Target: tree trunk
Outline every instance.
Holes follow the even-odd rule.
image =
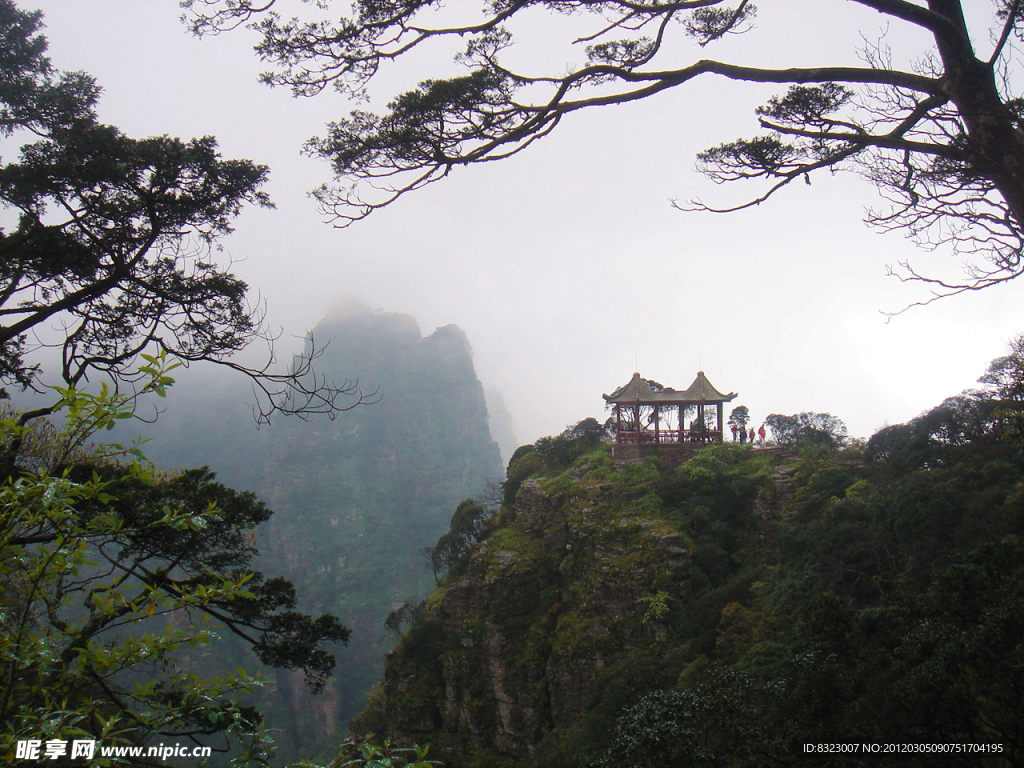
[[[929,9],[949,20],[959,34],[935,31],[935,38],[944,69],[943,84],[948,97],[955,104],[967,130],[968,167],[974,172],[990,180],[1006,202],[1018,233],[1024,225],[1024,137],[1016,127],[1012,115],[1005,105],[996,85],[994,68],[976,57],[970,39],[960,0],[928,0]]]

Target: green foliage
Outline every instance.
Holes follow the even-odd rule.
[[[766,715],[771,703],[780,696],[779,686],[766,685],[739,671],[720,670],[711,675],[706,682],[676,691],[654,691],[624,711],[616,722],[615,735],[604,756],[591,763],[591,768],[610,768],[627,764],[639,768],[661,768],[668,765],[719,766],[727,754],[730,765],[757,765],[766,758],[776,756],[770,748],[776,736]]]
[[[745,429],[750,420],[750,416],[749,409],[745,406],[741,405],[733,409],[730,414],[728,421],[729,425],[737,429]]]
[[[677,510],[676,515],[696,514],[699,509],[707,509],[719,519],[733,523],[741,522],[749,513],[752,502],[768,481],[770,460],[735,444],[723,443],[703,448],[662,481],[659,490],[666,503]]]
[[[522,446],[516,450],[509,462],[505,481],[502,485],[505,503],[511,503],[523,481],[528,477],[553,475],[564,470],[582,456],[599,448],[607,438],[607,432],[604,426],[594,418],[587,418],[568,427],[560,435],[541,438],[531,445]]]
[[[568,466],[578,457],[597,448],[607,436],[604,426],[593,418],[587,418],[567,428],[558,436],[541,438],[534,444],[545,465],[549,470]]]
[[[28,385],[39,371],[21,358],[27,336],[61,312],[69,332],[63,342],[63,378],[70,386],[97,370],[123,379],[140,373],[136,356],[150,343],[187,360],[217,359],[240,348],[260,332],[259,322],[246,300],[247,285],[209,260],[207,247],[232,230],[232,221],[245,204],[271,205],[261,188],[267,180],[268,168],[243,160],[221,160],[213,137],[184,141],[166,136],[136,140],[98,121],[95,110],[100,87],[85,73],[57,73],[46,57],[40,12],[22,12],[9,0],[1,0],[0,31],[4,42],[0,135],[26,141],[16,159],[0,165],[0,206],[15,225],[0,235],[0,283],[5,324],[0,329],[0,382]]]
[[[771,414],[766,418],[765,423],[771,431],[774,439],[778,444],[796,448],[797,447],[815,446],[830,449],[835,449],[843,445],[847,438],[847,430],[845,424],[839,419],[827,413],[802,412],[791,416],[786,416],[779,414]]]
[[[990,396],[998,400],[1001,405],[1013,405],[1018,406],[1024,403],[1024,335],[1018,335],[1011,341],[1009,354],[1000,357],[992,361],[986,372],[979,381],[987,386]]]
[[[140,440],[127,447],[114,441],[101,446],[87,445],[97,432],[112,430],[120,422],[133,418],[135,404],[138,399],[150,394],[165,398],[167,389],[175,380],[168,374],[182,364],[169,361],[164,351],[154,355],[142,353],[138,356],[145,362],[138,372],[147,379],[138,383],[131,395],[113,391],[105,382],[101,384],[99,393],[95,395],[69,387],[52,386],[48,389],[60,396],[55,405],[44,410],[63,410],[64,422],[62,429],[46,419],[37,420],[39,413],[23,414],[8,404],[4,404],[0,426],[2,433],[0,437],[0,472],[15,476],[19,470],[52,472],[77,463],[94,463],[120,457],[141,460],[143,456],[139,446],[146,441]]]
[[[492,513],[473,499],[467,499],[459,504],[452,516],[449,531],[440,537],[435,546],[425,548],[423,552],[428,561],[438,584],[449,573],[457,572],[464,564],[472,545],[482,540],[491,529],[490,520]]]
[[[928,468],[935,468],[959,459],[964,454],[983,454],[1002,451],[998,443],[1001,439],[1015,439],[1016,421],[1012,413],[995,398],[976,391],[949,398],[940,405],[905,424],[884,427],[869,439],[865,451],[866,456],[874,465],[887,467],[894,472],[911,472]]]
[[[339,756],[331,765],[340,768],[431,768],[442,766],[441,762],[427,758],[429,745],[405,747],[394,746],[388,738],[378,744],[374,743],[372,734],[362,739],[350,739],[342,744]]]
[[[218,733],[247,744],[255,760],[262,738],[258,713],[239,704],[239,696],[260,683],[242,670],[204,677],[185,659],[207,656],[221,629],[243,638],[265,664],[303,671],[314,690],[322,687],[335,662],[325,646],[348,638],[348,630],[329,614],[314,618],[293,610],[296,596],[290,582],[254,571],[256,527],[272,514],[255,496],[226,489],[204,468],[166,476],[149,470],[133,449],[97,445],[89,458],[78,452],[73,465],[46,467],[7,478],[0,487],[0,723],[5,725],[0,752],[19,739],[46,736],[99,738],[104,744],[142,744],[154,737],[204,738]],[[49,431],[54,443],[45,447],[45,458],[70,456],[67,445],[76,445],[125,416],[128,399],[103,388],[98,395],[63,387],[60,402],[66,425]],[[28,428],[8,419],[0,427],[17,460],[40,442],[25,439]],[[151,358],[142,391],[161,394],[170,383],[166,360]]]
[[[537,451],[534,445],[524,445],[515,451],[509,462],[506,474],[506,478],[502,485],[504,503],[508,504],[514,501],[522,482],[528,478],[540,474],[544,471],[544,464],[542,455]]]
[[[361,738],[350,738],[341,743],[338,755],[330,764],[330,768],[441,768],[442,762],[427,758],[429,745],[415,745],[404,747],[393,745],[389,738],[377,743],[373,734],[369,734]],[[315,764],[305,760],[295,763],[293,768],[322,768]]]
[[[425,601],[415,604],[411,598],[408,598],[392,611],[385,620],[384,625],[387,630],[400,637],[405,628],[409,626],[415,619],[418,614],[424,609]]]
[[[665,618],[668,614],[670,609],[668,603],[670,599],[670,595],[662,589],[652,595],[639,598],[637,601],[644,610],[641,622],[645,624],[651,621],[659,621]]]

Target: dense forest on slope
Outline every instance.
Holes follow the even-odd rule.
[[[600,767],[614,766],[927,765],[1011,766],[1024,764],[1024,420],[1024,344],[1020,341],[983,376],[984,389],[956,396],[906,424],[885,427],[867,441],[832,448],[795,441],[783,449],[763,450],[732,444],[710,446],[676,468],[654,459],[617,466],[586,424],[519,450],[509,465],[505,505],[489,518],[482,508],[472,528],[463,523],[447,534],[466,543],[461,549],[449,547],[445,576],[389,656],[384,681],[356,722],[356,729],[434,745],[447,766]],[[960,752],[918,755],[804,753],[804,744],[941,745]]]
[[[151,456],[161,467],[207,463],[224,481],[256,492],[276,514],[260,533],[260,566],[295,582],[301,609],[334,612],[353,630],[349,646],[338,653],[339,665],[323,694],[314,697],[304,690],[301,676],[287,672],[273,674],[256,701],[274,729],[279,757],[314,756],[332,748],[382,672],[383,653],[391,641],[384,623],[390,611],[409,599],[416,603],[434,585],[422,551],[447,530],[455,503],[500,478],[500,452],[489,431],[483,388],[475,375],[469,343],[460,328],[446,325],[424,339],[414,318],[404,314],[375,312],[353,298],[338,304],[312,332],[322,355],[316,359],[317,371],[329,379],[356,378],[365,394],[377,392],[379,402],[354,409],[336,418],[284,419],[256,431],[244,403],[247,392],[207,385],[196,399],[174,404],[155,424]],[[246,663],[239,654],[232,663]]]

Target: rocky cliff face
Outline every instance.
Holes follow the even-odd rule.
[[[338,650],[338,665],[331,689],[321,697],[309,697],[294,680],[278,681],[280,696],[272,700],[286,702],[295,724],[293,754],[309,754],[308,745],[341,740],[348,720],[358,712],[367,692],[382,673],[384,651],[391,642],[383,624],[390,611],[404,601],[421,599],[433,585],[421,551],[446,531],[454,508],[461,500],[478,493],[501,474],[499,450],[488,429],[484,392],[474,370],[471,347],[463,330],[450,324],[424,337],[414,317],[398,313],[376,312],[356,300],[335,307],[312,332],[319,345],[326,345],[316,367],[327,379],[357,379],[364,392],[378,391],[379,403],[357,407],[333,420],[283,421],[269,430],[263,494],[276,513],[268,525],[264,569],[287,576],[295,583],[303,609],[333,612],[354,630],[349,647]],[[330,718],[317,719],[316,711],[331,702]]]
[[[300,674],[273,670],[255,700],[274,732],[279,761],[331,752],[383,671],[383,654],[392,641],[383,623],[391,611],[406,600],[420,600],[434,585],[421,551],[447,530],[455,505],[501,477],[500,450],[490,434],[483,387],[477,377],[466,333],[452,324],[424,336],[413,316],[374,310],[351,298],[334,307],[312,333],[319,351],[316,372],[329,381],[357,380],[364,393],[378,392],[379,403],[363,405],[331,419],[321,415],[308,420],[280,419],[257,432],[245,403],[249,385],[217,388],[207,383],[180,407],[155,424],[154,458],[171,467],[194,461],[208,463],[224,480],[255,491],[276,513],[259,534],[260,568],[267,574],[284,576],[294,582],[302,611],[335,613],[354,632],[349,646],[335,649],[338,665],[324,694],[311,697]],[[231,663],[252,665],[252,660],[241,655]]]
[[[427,601],[420,616],[401,643],[389,653],[384,683],[356,725],[418,742],[433,741],[448,766],[499,765],[501,761],[531,758],[547,731],[568,726],[582,716],[606,672],[629,655],[657,651],[673,632],[672,608],[685,598],[688,589],[689,543],[676,527],[659,515],[644,496],[624,500],[621,489],[607,479],[615,473],[604,456],[553,481],[529,480],[521,487],[514,503],[502,511],[498,529],[474,549],[463,569]]]

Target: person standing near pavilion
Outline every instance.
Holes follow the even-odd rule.
[[[766,433],[764,423],[758,428],[758,435],[760,439],[761,444],[763,445],[766,437]]]

